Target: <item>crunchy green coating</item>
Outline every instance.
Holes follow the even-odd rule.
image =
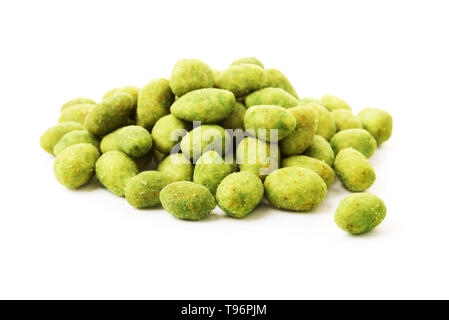
[[[264,141],[251,137],[246,137],[238,145],[236,153],[236,158],[237,162],[240,166],[240,171],[248,171],[254,174],[263,180],[270,173],[278,168],[280,159],[279,149],[276,144],[270,144]]]
[[[97,177],[101,184],[114,194],[123,197],[125,194],[125,187],[131,178],[138,174],[138,168],[135,162],[123,152],[117,151],[110,151],[105,153],[97,160],[96,167],[96,171]]]
[[[253,91],[266,87],[267,83],[267,75],[266,71],[262,68],[258,66],[251,64],[240,64],[242,65],[233,66],[221,72],[216,80],[217,87],[231,91],[237,97],[245,96]]]
[[[335,222],[339,228],[351,234],[361,234],[369,231],[375,228],[383,221],[386,216],[387,209],[383,201],[378,197],[372,194],[366,193],[359,193],[357,194],[352,194],[343,199],[340,203],[336,211],[334,218]]]
[[[58,121],[59,123],[63,122],[72,121],[77,122],[83,125],[84,125],[85,119],[94,106],[93,104],[78,104],[80,105],[76,105],[68,107],[61,111],[61,114]]]
[[[152,146],[152,138],[149,132],[145,128],[138,126],[132,125],[118,129],[107,135],[101,140],[100,148],[103,154],[109,151],[120,151],[125,153],[131,157],[140,157],[148,153]]]
[[[389,113],[383,110],[374,108],[366,108],[359,112],[357,118],[362,122],[363,128],[369,132],[376,140],[378,145],[380,145],[391,137],[392,133],[393,122],[392,117]]]
[[[62,122],[46,130],[40,138],[40,146],[47,152],[54,155],[53,151],[54,147],[59,141],[63,136],[69,132],[76,130],[83,130],[84,128],[80,123],[76,122]]]
[[[337,155],[339,151],[348,148],[352,148],[360,152],[367,158],[369,158],[373,155],[377,148],[377,144],[375,139],[371,135],[369,132],[363,129],[350,129],[341,131],[332,138],[330,143],[335,155],[336,153]]]
[[[325,107],[315,103],[310,103],[306,106],[311,106],[316,110],[318,117],[318,126],[316,134],[321,136],[329,141],[337,131],[337,128],[332,113],[328,111]]]
[[[311,97],[304,97],[300,99],[300,103],[304,105],[311,103],[313,103],[320,104],[320,103],[319,99],[318,99]]]
[[[170,153],[172,149],[182,138],[191,128],[190,124],[184,121],[179,119],[172,114],[169,114],[159,119],[155,124],[152,130],[151,135],[153,139],[153,145],[155,149],[162,153],[166,154]]]
[[[97,103],[93,100],[88,98],[83,97],[79,97],[68,101],[61,106],[60,110],[62,111],[67,108],[75,105],[84,104],[95,104]]]
[[[268,87],[253,92],[246,96],[245,100],[245,104],[248,108],[255,105],[274,105],[279,106],[285,108],[291,108],[295,107],[299,105],[299,100],[292,95],[281,88],[276,88]]]
[[[264,185],[266,198],[274,207],[279,208],[296,211],[307,211],[312,209],[323,201],[327,193],[327,188],[325,183],[320,176],[310,169],[297,167],[288,167],[279,169],[270,174],[265,180]]]
[[[187,181],[177,181],[179,182],[174,182],[166,186],[160,193],[160,200],[164,209],[175,217],[180,219],[197,221],[195,220],[200,220],[208,216],[211,211],[215,208],[216,204],[214,197],[205,186]]]
[[[130,157],[136,164],[139,170],[139,171],[143,170],[150,164],[152,160],[152,156],[153,156],[151,152],[148,152],[148,153],[142,156],[138,157]]]
[[[336,175],[347,189],[352,192],[359,192],[367,190],[375,181],[376,177],[375,171],[365,156],[358,151],[352,148],[345,148],[336,155],[334,167]]]
[[[163,153],[162,153],[154,148],[151,151],[152,154],[154,158],[158,164],[168,155]]]
[[[171,113],[180,119],[188,121],[199,121],[203,124],[216,123],[225,119],[230,116],[234,109],[235,98],[232,92],[225,90],[213,88],[209,88],[205,89],[199,89],[188,93],[181,97],[176,101],[173,104],[170,109]]]
[[[335,174],[333,170],[326,162],[310,157],[302,155],[297,155],[282,159],[282,167],[298,167],[307,168],[312,170],[316,173],[323,179],[328,189],[331,186],[335,180]]]
[[[88,131],[97,136],[103,136],[127,124],[130,116],[133,110],[132,98],[129,94],[123,93],[119,93],[95,105],[87,116],[85,122],[85,126]]]
[[[218,123],[219,125],[225,129],[231,129],[233,130],[240,129],[244,130],[244,118],[246,111],[246,107],[242,104],[240,102],[236,102],[234,105],[234,111],[225,119]]]
[[[98,149],[92,145],[87,143],[80,143],[67,148],[57,155],[54,165],[54,173],[58,182],[71,189],[75,189],[87,184],[94,174],[95,164],[100,155]]]
[[[212,88],[214,84],[214,75],[212,69],[204,62],[198,59],[184,59],[177,62],[173,68],[169,82],[171,88],[174,94],[179,97],[191,91],[203,88]]]
[[[288,79],[283,73],[276,69],[266,69],[267,75],[267,87],[281,88],[292,95],[296,98],[299,99],[298,95],[296,91],[293,86]]]
[[[180,146],[183,153],[191,159],[196,160],[206,151],[214,150],[224,155],[231,146],[231,136],[221,127],[217,125],[203,125],[195,128],[182,138]]]
[[[331,112],[334,118],[337,128],[337,132],[349,129],[352,129],[363,128],[361,121],[349,110],[343,109],[337,109]]]
[[[318,127],[318,117],[317,113],[314,108],[307,106],[298,106],[287,110],[292,114],[296,121],[296,126],[294,130],[285,138],[280,142],[280,148],[283,156],[302,154],[311,144]]]
[[[335,155],[329,142],[319,135],[314,135],[312,142],[308,149],[304,153],[304,155],[326,162],[330,167],[333,167]]]
[[[171,106],[175,99],[174,95],[170,88],[168,79],[159,78],[151,81],[139,90],[136,118],[138,125],[150,130],[157,121],[163,116],[167,115]]]
[[[264,188],[260,179],[251,172],[244,171],[233,173],[224,178],[218,187],[216,194],[217,203],[222,210],[231,217],[238,218],[243,218],[251,212],[258,206],[262,199],[264,194]]]
[[[69,132],[62,137],[54,147],[53,152],[56,156],[64,150],[69,147],[81,143],[89,143],[98,149],[100,143],[98,139],[86,130],[76,130]]]
[[[126,186],[125,193],[125,197],[129,204],[137,208],[147,208],[154,207],[160,205],[160,201],[159,196],[161,190],[173,181],[165,174],[157,171],[144,171],[133,177],[129,181]]]
[[[164,173],[169,176],[172,181],[192,181],[194,168],[188,158],[182,154],[172,154],[167,156],[158,164],[157,171]]]
[[[231,165],[226,163],[223,159],[216,151],[210,151],[203,154],[198,160],[195,165],[193,177],[193,182],[206,186],[213,195],[215,195],[218,186],[223,179],[227,176],[232,173],[232,169]]]
[[[259,105],[248,108],[245,114],[244,120],[245,130],[255,130],[254,134],[260,139],[267,141],[271,141],[271,130],[277,130],[277,140],[280,141],[289,135],[296,127],[296,121],[293,115],[284,108],[273,105]]]
[[[254,57],[244,57],[236,60],[231,63],[231,66],[235,66],[243,64],[251,64],[264,68],[264,66],[262,62],[258,59]]]
[[[333,111],[337,109],[341,109],[352,110],[348,103],[342,99],[338,97],[330,95],[325,95],[320,98],[319,103],[330,111]]]
[[[103,99],[104,100],[114,96],[115,95],[119,93],[125,93],[129,94],[132,97],[133,101],[133,105],[135,109],[137,106],[138,95],[140,90],[138,87],[134,86],[124,86],[126,87],[119,88],[115,88],[108,91],[104,94]]]

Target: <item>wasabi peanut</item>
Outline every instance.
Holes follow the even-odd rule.
[[[120,151],[125,153],[131,157],[140,157],[148,153],[152,146],[152,139],[150,134],[145,128],[138,126],[127,126],[116,130],[113,132],[105,136],[101,141],[100,148],[103,154],[109,151]]]
[[[198,59],[185,59],[177,62],[172,71],[169,84],[174,94],[179,97],[191,91],[204,88],[212,88],[214,84],[214,77],[212,69],[204,62]]]
[[[299,100],[284,90],[280,88],[273,88],[264,88],[253,92],[247,96],[246,95],[245,102],[247,108],[256,105],[274,105],[279,106],[285,108],[291,108],[295,107],[299,105]]]
[[[353,115],[352,111],[344,109],[337,109],[331,112],[334,118],[336,124],[337,130],[337,132],[349,129],[352,129],[363,128],[363,127],[360,121],[357,117]]]
[[[318,104],[314,103],[309,103],[305,105],[314,108],[317,113],[318,119],[318,125],[316,134],[321,136],[328,141],[333,137],[337,130],[336,124],[332,114],[324,107]]]
[[[339,151],[346,148],[352,148],[362,153],[365,157],[370,158],[374,153],[377,147],[376,141],[369,132],[363,129],[350,129],[341,131],[332,138],[330,143],[333,150],[336,155]]]
[[[203,154],[198,160],[195,165],[193,177],[193,182],[206,186],[208,188],[212,195],[215,195],[218,186],[223,179],[227,176],[232,173],[232,169],[231,165],[226,163],[223,159],[216,151],[210,151]]]
[[[69,147],[81,143],[90,143],[99,150],[100,141],[94,136],[86,130],[74,130],[64,135],[58,142],[54,147],[53,152],[56,156],[64,150]]]
[[[138,96],[140,90],[138,87],[132,86],[125,86],[127,87],[119,88],[115,88],[105,93],[103,97],[103,100],[107,99],[116,95],[116,94],[123,93],[129,94],[131,96],[132,100],[133,109],[135,110],[137,106]]]
[[[262,68],[258,66],[251,64],[240,64],[242,65],[233,66],[221,72],[216,80],[217,87],[228,90],[234,93],[235,97],[241,97],[246,95],[252,92],[267,86],[267,75],[266,71]]]
[[[87,116],[94,106],[93,104],[78,104],[80,105],[76,105],[65,108],[61,113],[58,122],[64,122],[71,121],[78,122],[83,125]]]
[[[173,114],[169,114],[159,119],[155,124],[151,132],[151,136],[153,140],[154,148],[158,151],[166,154],[170,153],[172,149],[192,127],[188,122],[176,118]]]
[[[376,175],[373,168],[365,156],[357,150],[351,148],[347,148],[342,150],[337,154],[334,167],[336,175],[347,189],[352,192],[359,192],[367,190],[376,180]]]
[[[299,99],[298,95],[296,91],[288,79],[283,73],[276,69],[266,69],[267,77],[267,82],[266,86],[268,87],[279,88],[283,89],[287,92],[289,93],[296,98]]]
[[[380,145],[386,141],[391,137],[392,131],[393,121],[391,116],[388,112],[378,109],[372,108],[368,108],[361,111],[356,117],[362,122],[363,128],[369,132],[376,140],[378,145]]]
[[[161,190],[173,181],[165,174],[157,171],[144,171],[130,179],[126,186],[125,193],[125,197],[129,204],[137,208],[147,208],[154,207],[160,205],[160,201],[159,196]]]
[[[261,67],[263,70],[264,66],[263,63],[258,59],[254,57],[243,57],[245,58],[240,58],[231,63],[231,66],[235,66],[245,64],[252,64]]]
[[[83,97],[77,97],[79,98],[75,98],[63,104],[60,109],[61,111],[61,112],[67,108],[69,108],[69,107],[81,104],[95,104],[95,101],[91,99]]]
[[[187,157],[182,154],[172,154],[165,157],[159,164],[157,168],[158,171],[165,174],[173,181],[192,181],[193,177],[193,166]]]
[[[219,121],[219,125],[225,129],[230,129],[234,130],[239,129],[244,130],[244,117],[247,109],[244,105],[238,102],[237,101],[234,105],[234,111],[225,119],[220,122]]]
[[[151,151],[152,154],[156,162],[159,163],[168,155],[166,154],[165,154],[159,151],[154,148]]]
[[[307,150],[304,153],[304,155],[320,160],[324,161],[331,167],[333,168],[335,155],[329,142],[321,136],[315,135],[313,138],[311,143]]]
[[[310,169],[319,175],[323,180],[328,188],[332,185],[335,179],[335,174],[332,168],[325,162],[317,159],[302,155],[297,155],[282,159],[282,167],[298,167]]]
[[[83,126],[77,122],[62,122],[46,130],[40,138],[40,144],[43,149],[47,152],[53,155],[55,145],[56,145],[63,136],[69,132],[76,130],[83,130]]]
[[[333,111],[338,109],[342,109],[351,110],[351,108],[347,102],[342,99],[335,96],[329,95],[323,95],[319,101],[319,103],[330,111]]]
[[[196,160],[206,151],[214,150],[224,155],[231,146],[231,138],[228,132],[227,132],[221,127],[217,125],[202,125],[194,129],[182,138],[180,146],[183,153],[191,159]]]

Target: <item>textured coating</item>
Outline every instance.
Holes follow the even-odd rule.
[[[350,148],[340,150],[336,157],[334,167],[336,175],[347,189],[352,192],[361,192],[366,190],[375,182],[376,176],[375,171],[365,156],[357,150]]]
[[[193,177],[193,182],[206,186],[213,195],[215,195],[218,186],[223,179],[227,176],[232,173],[232,169],[231,165],[226,163],[219,154],[214,151],[210,151],[203,154],[198,160],[195,165]]]
[[[332,110],[332,114],[336,123],[337,131],[341,131],[349,129],[352,129],[363,128],[362,124],[358,118],[349,110],[343,109],[337,109],[333,111]]]
[[[332,113],[328,111],[325,107],[315,103],[309,103],[305,105],[314,108],[317,113],[318,119],[317,135],[320,135],[328,141],[332,138],[335,133],[336,133],[337,129]]]
[[[252,64],[240,64],[242,65],[233,66],[219,73],[218,77],[216,80],[216,86],[220,88],[228,90],[234,93],[235,96],[238,97],[244,96],[252,92],[262,88],[266,87],[267,81],[267,76],[266,71],[262,68]]]
[[[110,151],[120,151],[125,153],[131,157],[140,157],[148,153],[152,146],[152,138],[149,132],[145,128],[138,126],[131,125],[131,126],[122,127],[107,135],[101,140],[100,148],[103,154]]]
[[[325,161],[330,167],[333,167],[334,163],[335,156],[331,146],[329,142],[319,135],[315,135],[312,140],[312,142],[308,148],[303,154],[319,160]]]
[[[391,137],[392,133],[393,122],[392,117],[389,113],[383,110],[379,109],[372,108],[368,108],[361,111],[357,116],[357,117],[361,122],[365,130],[367,130],[376,140],[378,145],[380,145],[386,141]]]
[[[333,111],[338,109],[342,109],[351,110],[351,108],[347,102],[340,98],[332,95],[325,95],[320,98],[319,103],[330,111]]]
[[[276,69],[266,69],[267,77],[267,87],[281,88],[296,98],[299,99],[298,95],[296,91],[293,86],[285,75],[280,71]]]
[[[164,116],[157,121],[152,129],[151,134],[153,141],[153,147],[158,151],[166,154],[170,153],[172,149],[182,138],[190,129],[191,131],[191,125],[187,122],[184,121],[177,118],[172,114]]]
[[[54,155],[53,151],[55,146],[63,136],[69,132],[76,130],[83,130],[84,128],[80,123],[76,122],[62,122],[46,130],[40,138],[40,146],[47,152]]]
[[[231,66],[235,66],[245,64],[251,64],[264,68],[264,66],[262,62],[258,59],[255,57],[244,57],[236,60],[231,63]]]
[[[54,147],[53,151],[56,156],[65,149],[73,145],[81,143],[89,143],[98,149],[100,143],[98,139],[86,130],[76,130],[69,132],[62,137]]]
[[[171,88],[174,94],[179,97],[191,91],[203,88],[212,88],[214,84],[214,75],[212,69],[204,62],[198,59],[184,59],[177,62],[173,68],[169,82]]]
[[[335,155],[336,153],[337,155],[339,151],[348,148],[352,148],[360,152],[367,158],[369,158],[373,155],[377,148],[377,144],[375,139],[371,135],[369,132],[363,129],[350,129],[341,131],[332,138],[330,143]]]
[[[166,174],[173,181],[192,181],[193,177],[193,170],[194,170],[193,166],[190,162],[189,159],[182,154],[172,154],[165,157],[159,164],[157,168],[158,171]]]
[[[137,208],[147,208],[154,207],[160,205],[160,201],[159,196],[161,190],[173,181],[166,175],[160,172],[156,171],[144,171],[133,177],[129,181],[126,186],[125,193],[125,197],[129,204]]]
[[[279,106],[285,108],[291,108],[295,107],[299,105],[299,100],[289,93],[284,90],[280,88],[276,88],[268,87],[253,92],[246,96],[245,100],[245,104],[247,108],[256,105],[274,105]]]
[[[217,125],[204,125],[197,127],[184,136],[181,141],[181,149],[183,153],[191,159],[196,160],[206,151],[214,150],[224,156],[226,152],[231,146],[231,138],[228,132],[227,132],[221,127]]]
[[[88,98],[83,97],[79,97],[68,101],[62,105],[60,109],[61,111],[61,112],[67,108],[69,108],[69,107],[81,104],[93,104],[97,103],[93,100]]]
[[[59,116],[58,122],[63,122],[72,121],[77,122],[83,125],[87,116],[94,106],[93,104],[78,104],[80,105],[76,105],[65,108],[61,113],[60,118]]]
[[[332,168],[325,162],[317,159],[302,155],[293,156],[286,158],[282,159],[282,167],[298,167],[307,168],[312,170],[316,173],[323,179],[326,184],[328,188],[332,185],[335,179],[335,174]]]
[[[244,130],[244,118],[246,111],[246,107],[242,104],[238,102],[237,101],[234,105],[234,111],[225,119],[218,123],[219,125],[225,129],[231,129],[233,130],[240,129]]]

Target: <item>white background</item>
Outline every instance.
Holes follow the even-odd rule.
[[[449,298],[448,121],[449,58],[448,37],[448,1],[92,1],[2,1],[0,5],[1,170],[0,235],[0,298],[170,298],[193,299],[436,298]],[[268,67],[276,67],[288,76],[301,96],[320,96],[327,93],[338,95],[348,101],[356,112],[366,107],[378,107],[389,111],[394,117],[394,136],[370,159],[377,172],[377,181],[369,191],[383,198],[388,208],[387,218],[379,228],[363,236],[351,236],[341,231],[333,222],[333,215],[339,201],[348,194],[338,182],[333,185],[325,202],[311,213],[299,214],[276,211],[265,205],[243,220],[228,218],[218,210],[207,220],[196,223],[177,220],[162,210],[137,210],[95,183],[74,192],[58,185],[52,173],[53,158],[39,147],[39,135],[58,120],[60,104],[74,97],[85,96],[99,100],[107,89],[128,85],[143,86],[153,78],[168,77],[175,62],[183,58],[198,57],[217,69],[225,69],[235,58],[255,55]]]

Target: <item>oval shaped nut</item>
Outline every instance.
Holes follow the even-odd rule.
[[[244,105],[238,102],[237,101],[234,105],[234,111],[225,119],[220,122],[219,121],[219,125],[225,129],[231,129],[233,130],[240,129],[244,130],[244,117],[247,109]]]
[[[319,135],[314,135],[312,142],[308,149],[304,153],[304,155],[326,162],[330,167],[333,167],[335,155],[329,142]]]
[[[224,178],[217,189],[216,195],[216,199],[219,206],[225,213],[234,218],[243,218],[251,212],[258,206],[262,199],[264,194],[264,188],[260,179],[251,172],[244,171],[233,173]]]
[[[95,164],[100,155],[98,149],[93,146],[93,145],[85,143],[81,143],[69,147],[58,154],[54,163],[54,171],[57,181],[68,188],[73,189],[79,188],[89,182],[95,172]]]
[[[336,153],[337,155],[339,151],[348,148],[352,148],[360,152],[367,158],[369,158],[373,155],[377,148],[377,144],[375,139],[371,135],[369,132],[363,129],[348,129],[338,133],[332,138],[330,143],[335,155]]]
[[[78,97],[68,101],[62,105],[60,109],[61,111],[61,112],[67,108],[69,108],[69,107],[81,104],[95,104],[97,103],[93,100],[88,98],[82,97]]]
[[[271,87],[258,90],[251,93],[245,98],[245,103],[248,108],[255,105],[274,105],[279,106],[285,108],[291,108],[295,107],[299,105],[299,100],[284,90],[280,88],[274,88]]]
[[[95,105],[86,117],[85,126],[88,131],[97,136],[103,136],[127,124],[133,108],[133,102],[130,94],[120,93]]]
[[[158,171],[165,174],[173,181],[192,181],[193,173],[194,169],[193,166],[187,157],[182,154],[172,154],[165,157],[159,164],[157,168],[157,172]]]
[[[76,130],[83,130],[84,128],[80,123],[76,122],[62,122],[46,130],[40,138],[40,144],[43,149],[50,154],[54,155],[53,151],[55,146],[63,136],[69,132]]]
[[[361,111],[356,117],[362,122],[363,128],[369,132],[376,140],[378,145],[379,145],[386,141],[391,137],[393,124],[392,116],[387,112],[380,109],[372,108],[368,108]]]
[[[330,111],[335,111],[333,110],[341,109],[352,110],[348,103],[342,99],[338,97],[331,95],[325,95],[320,98],[319,103]]]
[[[104,94],[103,99],[104,100],[114,96],[115,95],[119,93],[125,93],[129,94],[132,97],[133,101],[133,105],[135,109],[137,106],[138,95],[140,90],[141,89],[135,86],[124,86],[126,87],[119,88],[115,88],[108,91]]]
[[[299,106],[287,110],[292,114],[296,121],[296,126],[294,130],[286,137],[280,142],[280,148],[283,155],[285,156],[301,154],[310,146],[317,130],[318,124],[318,119],[317,112],[312,107],[308,106]]]
[[[357,150],[350,148],[346,148],[339,152],[336,157],[334,167],[336,175],[347,189],[352,192],[361,192],[366,190],[375,182],[376,176],[375,171],[365,156]]]
[[[171,106],[175,99],[175,97],[169,86],[169,80],[160,78],[152,80],[139,91],[136,118],[138,125],[150,130],[157,121],[162,117],[168,114]]]
[[[293,86],[285,75],[280,71],[276,69],[266,69],[267,75],[267,87],[281,88],[296,98],[299,99],[298,95],[296,91]]]
[[[160,200],[165,210],[177,218],[187,220],[200,220],[208,216],[211,211],[215,208],[216,204],[214,197],[205,186],[187,181],[181,181],[177,182],[174,182],[166,186],[160,193]]]
[[[331,112],[334,118],[336,124],[337,130],[337,132],[349,129],[352,129],[363,128],[361,121],[349,110],[343,109],[337,109]]]
[[[265,180],[264,185],[266,198],[274,207],[279,208],[296,211],[307,211],[312,209],[321,203],[324,199],[327,193],[327,188],[325,183],[321,177],[313,171],[309,169],[297,167],[288,167],[279,169],[270,174]]]
[[[386,217],[387,209],[383,201],[377,196],[367,193],[359,193],[357,194],[352,194],[343,199],[337,208],[334,218],[335,222],[339,228],[351,234],[359,234],[367,232],[378,226],[384,219]]]
[[[130,179],[138,174],[138,168],[135,162],[123,152],[117,151],[111,151],[101,155],[96,164],[96,170],[97,178],[104,187],[116,195],[123,197],[125,194],[125,188]]]
[[[191,126],[186,122],[177,118],[174,115],[170,114],[159,119],[155,124],[152,130],[151,135],[153,139],[153,145],[155,149],[162,153],[168,154],[177,143],[179,143],[184,135],[188,133],[189,130],[191,130]]]
[[[218,186],[223,179],[227,176],[232,173],[232,169],[231,165],[226,163],[223,159],[216,151],[210,151],[203,154],[198,160],[195,165],[193,177],[193,182],[206,186],[213,196],[215,194]]]
[[[157,206],[161,204],[159,197],[160,191],[166,186],[173,181],[166,175],[160,172],[156,171],[144,171],[133,177],[129,181],[126,186],[125,193],[125,197],[129,204],[137,208],[148,208]]]
[[[254,135],[260,139],[267,141],[272,141],[273,137],[273,133],[277,133],[277,140],[275,135],[273,139],[280,141],[289,135],[296,127],[296,121],[292,114],[290,113],[284,108],[272,105],[261,105],[257,106],[253,106],[248,109],[245,114],[244,121],[245,128],[247,131],[254,130]]]
[[[99,145],[100,143],[98,139],[86,130],[74,130],[64,135],[58,142],[54,147],[53,152],[56,156],[64,150],[70,146],[82,143],[88,143],[92,144],[95,148],[99,149]]]
[[[313,103],[305,104],[314,108],[317,113],[318,117],[318,126],[316,134],[321,136],[329,141],[337,131],[337,128],[332,113],[330,112],[324,107],[318,104]]]
[[[231,146],[231,136],[221,127],[217,125],[203,125],[195,128],[182,138],[180,146],[184,155],[196,161],[203,153],[208,151],[213,150],[224,156],[226,152]]]
[[[215,123],[225,119],[234,111],[235,98],[231,91],[213,88],[209,88],[207,89],[201,89],[189,92],[174,102],[170,109],[171,113],[180,119],[188,121],[199,121],[204,124]]]
[[[203,88],[212,88],[214,84],[214,77],[213,72],[209,65],[198,59],[184,59],[177,62],[173,68],[169,82],[171,88],[174,94],[179,97],[191,91]]]
[[[138,126],[131,125],[131,126],[122,127],[107,135],[101,140],[100,148],[103,154],[110,151],[120,151],[125,153],[131,157],[140,157],[148,153],[152,146],[152,138],[149,132],[145,128]]]
[[[93,104],[81,104],[72,106],[66,108],[62,111],[58,121],[59,123],[63,122],[72,121],[77,122],[83,125],[84,125],[85,119],[94,106]]]
[[[258,59],[255,57],[244,57],[236,60],[231,63],[231,66],[235,66],[245,64],[250,64],[258,66],[262,68],[264,68],[264,66],[262,62]]]
[[[332,168],[325,162],[317,159],[302,155],[297,155],[282,159],[282,167],[298,167],[310,169],[312,170],[320,176],[326,184],[327,188],[331,186],[335,180],[335,174]]]
[[[157,164],[158,162],[158,164],[168,155],[163,153],[162,153],[154,148],[151,151],[152,154]]]
[[[235,97],[240,97],[248,94],[252,92],[260,89],[266,87],[267,80],[267,76],[266,71],[262,68],[258,66],[251,64],[243,64],[241,65],[233,66],[221,72],[216,80],[216,86],[220,88],[228,90],[234,93]]]

